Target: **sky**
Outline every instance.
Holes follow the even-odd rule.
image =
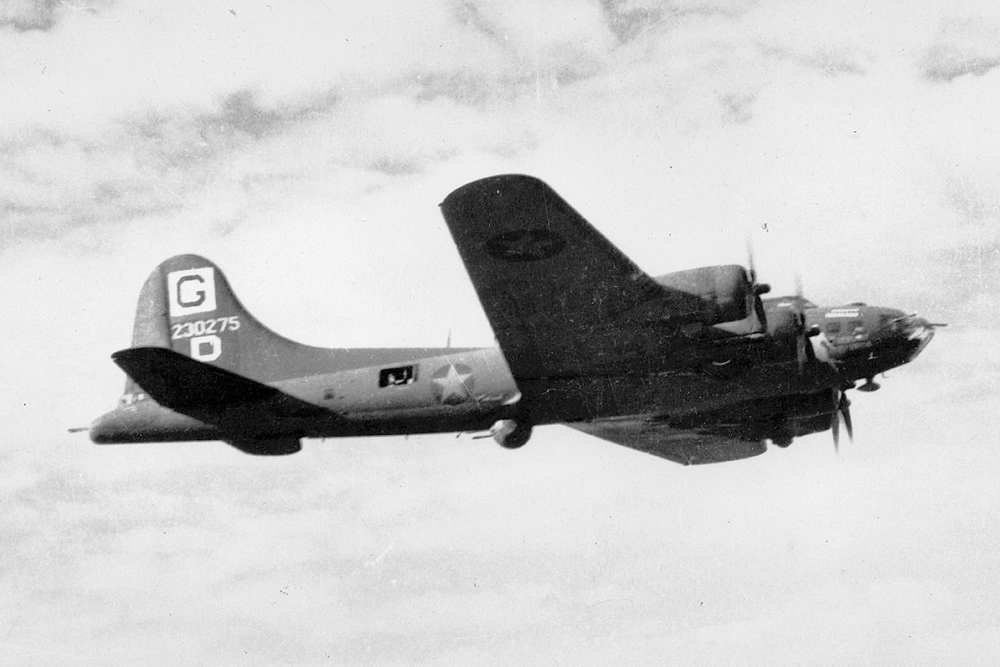
[[[0,663],[12,665],[449,665],[466,664],[993,665],[1000,662],[1000,505],[994,435],[1000,410],[1000,326],[1000,12],[994,2],[739,1],[377,2],[2,0],[0,10],[0,336],[0,508]],[[464,435],[306,441],[303,453],[273,460],[250,457],[218,443],[99,447],[67,431],[112,408],[125,380],[108,355],[128,345],[138,288],[158,262],[191,251],[217,262],[250,312],[284,335],[310,344],[337,346],[492,346],[490,330],[437,208],[448,193],[470,180],[509,171],[542,177],[648,273],[744,261],[749,237],[761,277],[788,294],[800,274],[809,299],[826,306],[858,301],[904,309],[949,324],[914,363],[889,373],[880,392],[853,397],[856,440],[835,456],[828,432],[741,462],[686,468],[557,426],[543,427],[516,453]]]

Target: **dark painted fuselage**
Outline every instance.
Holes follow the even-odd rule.
[[[141,288],[131,346],[111,356],[128,377],[119,407],[94,422],[90,437],[99,443],[219,439],[253,454],[287,454],[301,449],[300,438],[487,430],[503,447],[516,448],[528,441],[533,425],[564,423],[602,438],[682,463],[717,462],[754,456],[766,450],[766,440],[784,447],[796,436],[838,427],[840,415],[851,431],[846,391],[864,378],[863,391],[876,389],[872,376],[912,360],[933,336],[934,325],[898,310],[856,304],[820,309],[799,296],[763,299],[770,287],[757,281],[755,270],[733,264],[693,268],[656,277],[647,275],[540,179],[518,174],[489,177],[459,187],[440,204],[443,216],[500,348],[330,349],[298,344],[271,331],[244,309],[218,266],[198,255],[176,255],[158,265]]]
[[[616,375],[526,379],[516,383],[499,348],[420,350],[422,356],[408,357],[403,349],[370,350],[354,362],[369,361],[367,365],[274,381],[272,385],[288,395],[324,409],[326,417],[282,418],[280,423],[271,423],[273,433],[309,437],[331,437],[485,430],[499,419],[520,418],[528,409],[533,424],[558,423],[627,416],[682,419],[686,416],[792,395],[807,395],[833,387],[843,388],[914,359],[934,334],[926,322],[897,310],[860,305],[831,308],[805,307],[806,327],[812,330],[808,359],[800,371],[793,337],[783,335],[792,299],[766,300],[771,335],[752,342],[735,342],[729,346],[694,338],[643,371]],[[255,406],[233,406],[226,431],[195,416],[166,409],[139,391],[125,394],[116,409],[96,420],[90,431],[94,442],[111,443],[223,439],[249,417]]]

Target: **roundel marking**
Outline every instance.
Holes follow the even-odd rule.
[[[470,398],[472,389],[474,385],[474,379],[471,368],[464,364],[448,364],[437,369],[431,376],[431,382],[432,390],[436,399],[439,403],[451,405],[462,403]]]
[[[564,238],[558,234],[545,229],[529,229],[502,233],[495,236],[486,241],[486,250],[492,256],[498,259],[517,262],[536,261],[550,258],[562,251],[566,245]]]

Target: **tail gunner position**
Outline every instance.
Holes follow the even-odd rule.
[[[769,287],[757,282],[755,272],[736,265],[712,266],[652,277],[637,267],[540,179],[506,174],[469,183],[449,195],[440,207],[499,343],[499,348],[318,348],[295,343],[269,330],[243,308],[220,269],[196,254],[171,257],[155,269],[141,290],[131,346],[111,356],[129,377],[118,407],[94,421],[89,432],[95,444],[222,440],[248,453],[270,455],[296,453],[302,438],[488,430],[506,448],[525,445],[535,425],[561,423],[606,440],[685,464],[729,461],[764,453],[768,442],[784,447],[797,436],[832,429],[836,444],[841,421],[852,431],[847,390],[878,390],[873,376],[915,359],[931,339],[936,325],[905,311],[856,303],[830,308],[817,307],[800,295],[764,299]]]

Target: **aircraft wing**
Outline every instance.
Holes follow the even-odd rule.
[[[699,296],[663,287],[634,264],[548,186],[536,178],[519,175],[502,175],[475,181],[451,193],[441,204],[443,215],[515,379],[526,380],[622,372],[648,361],[654,352],[649,345],[663,346],[663,330],[650,337],[649,328],[659,313],[696,313],[705,307]]]
[[[696,429],[685,429],[673,427],[668,424],[641,419],[612,419],[600,421],[571,423],[567,425],[574,429],[617,444],[648,453],[685,465],[716,463],[754,457],[767,451],[766,441],[759,439],[744,439],[735,435],[731,429],[704,427]]]

